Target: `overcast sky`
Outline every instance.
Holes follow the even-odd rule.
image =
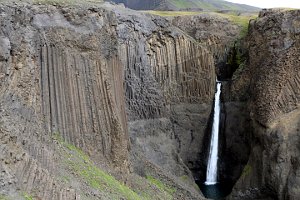
[[[237,3],[250,5],[262,8],[268,8],[279,7],[296,8],[300,8],[300,1],[298,0],[225,0],[227,1]]]

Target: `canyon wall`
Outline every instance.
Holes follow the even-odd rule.
[[[1,5],[0,54],[0,101],[1,165],[0,193],[19,200],[23,193],[34,194],[34,198],[47,199],[79,199],[85,196],[92,199],[102,198],[109,199],[105,191],[100,192],[88,186],[88,180],[83,181],[79,178],[87,174],[73,173],[70,166],[66,166],[79,151],[79,156],[87,155],[100,167],[107,169],[120,180],[126,182],[133,187],[137,184],[134,172],[145,178],[159,174],[171,185],[177,188],[173,198],[202,199],[198,189],[193,186],[193,176],[190,169],[196,168],[195,163],[199,161],[199,155],[202,140],[208,122],[212,104],[216,77],[213,58],[210,52],[164,18],[130,11],[126,9],[106,4],[102,6],[96,5],[67,6],[35,5],[20,2]],[[72,156],[65,160],[65,151],[71,151]],[[163,193],[161,197],[153,196],[153,198],[165,198]],[[90,164],[85,159],[84,164]]]
[[[239,178],[244,166],[248,160],[250,146],[249,145],[248,136],[252,130],[249,125],[250,119],[246,103],[238,101],[230,97],[231,93],[229,89],[232,74],[235,70],[236,66],[233,66],[233,62],[236,58],[236,42],[240,40],[241,34],[243,28],[239,25],[233,22],[221,15],[205,13],[193,16],[180,16],[172,18],[172,24],[184,31],[209,50],[213,55],[216,68],[216,72],[220,80],[224,80],[222,84],[222,92],[221,96],[222,106],[221,110],[220,139],[219,146],[220,144],[219,168],[218,177],[221,182],[226,182],[227,185],[233,185],[235,181]],[[211,123],[208,123],[202,138],[202,143],[199,158],[196,165],[194,176],[201,181],[205,181],[206,163],[209,148]]]
[[[187,176],[193,179],[189,169],[197,168],[199,159],[202,143],[208,121],[214,94],[215,74],[213,57],[205,48],[179,30],[172,26],[171,22],[161,17],[148,15],[132,16],[118,8],[117,13],[119,24],[117,28],[120,47],[119,54],[126,69],[125,76],[126,101],[129,124],[129,131],[132,144],[132,153],[135,166],[139,168],[140,159],[147,159],[166,170],[179,177]]]
[[[57,158],[51,141],[53,136],[59,135],[67,142],[81,149],[96,160],[102,160],[120,168],[124,173],[128,173],[128,137],[123,82],[123,68],[115,47],[116,41],[116,32],[113,28],[115,20],[112,13],[100,9],[96,10],[90,9],[75,10],[70,8],[58,9],[53,6],[33,6],[26,4],[9,4],[1,8],[1,56],[0,70],[1,84],[1,162],[2,175],[1,182],[1,191],[13,196],[18,193],[9,192],[13,190],[35,191],[36,195],[43,199],[75,199],[78,195],[74,189],[64,188],[53,175],[59,165],[55,162]]]
[[[239,25],[235,24],[228,19],[224,17],[219,16],[216,14],[200,14],[193,16],[183,16],[175,17],[172,21],[173,24],[189,34],[191,36],[196,39],[199,43],[208,48],[210,52],[212,52],[214,56],[215,62],[219,67],[223,67],[226,64],[228,55],[235,42],[239,37],[242,29]]]
[[[234,98],[240,99],[243,94],[248,93],[250,97],[248,102],[253,128],[253,134],[251,137],[251,152],[249,160],[240,179],[236,185],[230,199],[259,199],[263,198],[278,199],[298,199],[300,195],[299,183],[299,155],[300,151],[299,144],[299,96],[300,92],[299,81],[299,21],[299,10],[288,11],[280,10],[262,10],[258,19],[251,21],[247,40],[249,51],[249,58],[248,62],[233,82],[231,89]]]
[[[70,6],[36,5],[25,3],[8,3],[0,7],[0,193],[16,199],[22,199],[22,192],[34,194],[37,199],[93,199],[130,198],[124,194],[120,195],[115,192],[95,189],[95,180],[91,177],[103,177],[95,174],[96,168],[91,167],[89,157],[97,167],[104,169],[121,181],[121,188],[126,185],[140,195],[146,194],[153,199],[203,199],[198,188],[194,184],[193,178],[203,179],[205,175],[210,123],[216,77],[215,64],[220,68],[226,66],[229,50],[240,35],[241,28],[225,19],[206,15],[177,17],[169,19],[129,10],[112,4]],[[221,123],[220,179],[234,181],[241,175],[229,199],[297,199],[299,195],[299,152],[299,55],[299,11],[279,11],[263,10],[258,19],[251,21],[248,35],[243,44],[248,51],[248,60],[240,66],[233,76],[233,80],[223,84]],[[148,182],[158,177],[166,183],[167,193]],[[86,167],[94,172],[85,179]],[[83,160],[70,167],[70,162],[79,158]]]

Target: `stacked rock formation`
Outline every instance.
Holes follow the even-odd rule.
[[[97,194],[91,189],[87,188],[83,182],[63,183],[59,178],[61,170],[68,170],[61,165],[64,161],[57,152],[57,136],[65,143],[76,146],[92,158],[95,163],[101,163],[114,171],[121,179],[132,170],[139,174],[137,165],[150,163],[172,177],[187,177],[192,180],[191,172],[186,165],[199,159],[198,152],[208,119],[214,91],[215,79],[213,56],[194,40],[163,18],[133,12],[107,4],[103,6],[95,5],[68,6],[34,5],[26,3],[7,3],[1,6],[0,66],[1,146],[1,193],[17,199],[22,191],[32,194],[41,199],[80,199],[84,190],[91,198],[97,198]],[[180,186],[179,195],[190,199],[201,198],[197,190]],[[193,151],[195,156],[189,156]]]
[[[145,157],[149,160],[178,176],[188,176],[192,178],[188,168],[192,168],[194,164],[198,161],[206,126],[209,119],[209,115],[214,94],[215,81],[216,77],[213,57],[208,51],[178,29],[174,28],[169,20],[156,16],[144,15],[140,14],[139,17],[129,15],[125,10],[120,9],[116,9],[119,24],[117,28],[120,47],[119,48],[119,53],[122,57],[122,61],[126,69],[125,76],[126,100],[130,134],[132,143],[132,154]]]
[[[249,34],[247,39],[249,51],[249,62],[243,71],[235,81],[232,86],[232,94],[241,94],[247,92],[250,94],[249,104],[250,108],[250,114],[253,122],[252,151],[245,171],[236,186],[234,192],[231,197],[234,199],[253,198],[297,199],[300,195],[299,186],[299,155],[300,151],[299,146],[299,108],[298,110],[300,88],[299,83],[299,17],[300,12],[297,10],[292,11],[276,10],[263,10],[260,14],[258,19],[252,21],[250,25]]]
[[[53,6],[32,6],[27,4],[13,5],[2,6],[1,25],[1,139],[3,151],[1,164],[4,174],[1,190],[7,191],[16,190],[36,191],[36,195],[43,199],[75,199],[76,193],[73,189],[64,188],[52,177],[56,166],[54,149],[50,141],[53,134],[60,134],[65,141],[80,148],[93,157],[102,158],[123,169],[125,173],[128,169],[128,137],[123,85],[121,81],[123,77],[123,69],[117,54],[116,49],[104,48],[105,45],[113,47],[116,42],[116,31],[112,29],[114,21],[113,14],[102,9],[95,10],[91,9],[75,10],[71,8],[59,9]],[[7,180],[7,175],[12,178]]]
[[[231,22],[226,18],[211,14],[207,14],[203,13],[205,14],[201,14],[193,16],[184,16],[176,17],[172,20],[173,24],[189,34],[191,36],[196,39],[199,43],[206,47],[213,53],[216,64],[222,65],[223,67],[227,60],[227,56],[234,43],[239,35],[241,31],[241,27]]]

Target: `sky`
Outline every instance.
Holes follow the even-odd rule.
[[[225,0],[227,1],[235,3],[245,4],[254,6],[262,8],[269,8],[278,7],[295,8],[300,8],[300,1],[298,0]]]

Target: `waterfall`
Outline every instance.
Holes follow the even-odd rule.
[[[218,152],[219,129],[220,109],[220,101],[221,87],[221,83],[217,81],[217,90],[215,94],[214,111],[213,123],[212,130],[212,134],[211,138],[209,155],[208,164],[206,175],[206,180],[205,184],[208,185],[213,185],[217,183],[217,172]]]

